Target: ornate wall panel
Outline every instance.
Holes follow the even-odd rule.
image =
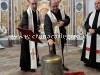
[[[40,18],[41,22],[40,31],[43,32],[44,32],[44,17],[46,13],[49,9],[49,1],[47,0],[39,0],[38,5],[38,10],[40,13]]]
[[[25,11],[27,9],[28,5],[28,1],[26,0],[0,0],[0,1],[4,1],[8,2],[8,5],[6,6],[5,3],[2,5],[4,10],[2,11],[1,12],[1,16],[2,14],[1,19],[2,23],[8,30],[8,34],[11,35],[18,35],[18,31],[16,29],[20,23],[22,18],[22,14],[24,10]],[[67,15],[70,16],[71,20],[70,24],[67,28],[66,26],[67,32],[69,34],[76,34],[76,30],[79,25],[80,25],[86,14],[85,8],[86,9],[84,6],[86,6],[86,0],[58,0],[61,1],[60,6],[61,9],[64,10]],[[38,0],[38,10],[40,11],[41,21],[41,26],[42,30],[40,31],[43,31],[44,16],[47,11],[48,11],[49,7],[49,0]],[[5,10],[6,8],[7,7],[8,7],[7,10]]]
[[[76,35],[77,28],[80,24],[81,26],[81,24],[83,20],[84,13],[83,10],[84,12],[83,0],[75,0],[75,33]]]
[[[0,14],[0,21],[2,25],[8,29],[8,12],[9,6],[8,8],[9,4],[8,0],[0,0],[1,1],[0,4],[0,11],[1,9]]]
[[[1,7],[0,9],[0,26],[1,24]],[[0,1],[0,7],[1,5],[1,0]]]

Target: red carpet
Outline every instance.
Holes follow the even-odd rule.
[[[69,73],[65,73],[65,75],[85,75],[84,72],[71,72]]]
[[[65,73],[65,75],[85,75],[84,72],[71,72],[69,73]],[[39,74],[32,74],[35,75],[41,75]]]

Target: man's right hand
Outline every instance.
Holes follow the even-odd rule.
[[[30,40],[30,37],[25,35],[24,36],[26,40]]]
[[[61,27],[62,25],[63,27],[64,23],[63,21],[59,21],[58,23],[57,21],[57,26]]]
[[[50,45],[52,45],[56,43],[51,39],[50,39],[46,42]]]
[[[95,30],[93,29],[89,29],[89,32],[92,36],[95,32]]]

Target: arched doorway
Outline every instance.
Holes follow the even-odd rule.
[[[43,7],[45,6],[41,7],[40,5],[41,8],[39,9],[40,17],[41,24],[40,29],[41,32],[44,32],[44,17],[47,12],[49,9],[49,7],[47,6]]]

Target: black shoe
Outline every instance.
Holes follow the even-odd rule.
[[[28,70],[30,69],[22,68],[21,66],[21,71],[26,72],[30,71]]]
[[[84,64],[85,67],[89,67],[89,65],[88,64]]]
[[[96,69],[96,71],[100,72],[100,69]]]
[[[30,71],[28,70],[22,70],[20,71],[26,72]]]
[[[66,67],[64,66],[63,66],[63,70],[68,71],[70,70]]]
[[[40,67],[42,65],[39,63],[37,63],[37,67]]]
[[[35,69],[31,69],[30,72],[36,72],[36,70]]]

